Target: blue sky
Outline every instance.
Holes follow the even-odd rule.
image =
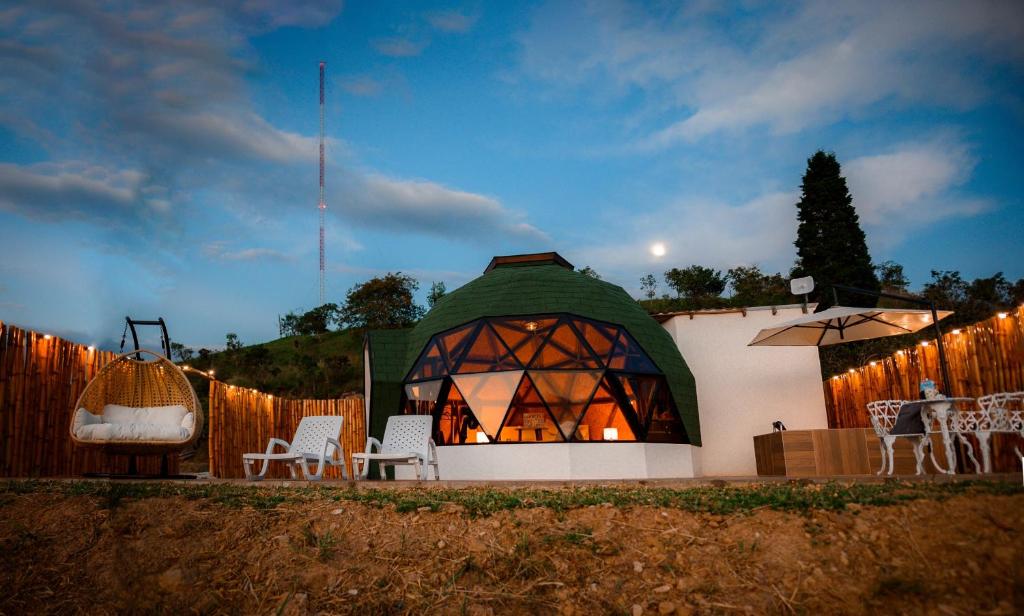
[[[246,0],[220,3],[29,3],[0,6],[0,319],[108,346],[120,332],[123,315],[167,318],[173,337],[191,346],[219,347],[230,330],[249,343],[276,338],[276,315],[317,304],[317,61],[328,65],[327,299],[340,302],[351,285],[387,271],[404,271],[421,280],[421,295],[435,279],[454,288],[478,275],[492,255],[553,249],[637,294],[641,274],[697,263],[723,268],[755,263],[770,271],[787,271],[794,259],[795,201],[806,158],[818,148],[835,151],[844,167],[875,261],[896,260],[919,286],[933,269],[958,269],[966,276],[1024,276],[1024,216],[1019,187],[1024,149],[1024,5],[1018,2],[684,3],[555,2],[489,3],[266,2]],[[669,250],[659,259],[648,250],[658,240]]]

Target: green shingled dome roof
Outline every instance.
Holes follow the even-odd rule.
[[[430,311],[409,333],[403,374],[408,373],[433,335],[478,319],[488,317],[537,315],[547,313],[569,313],[625,327],[665,375],[690,442],[700,445],[700,432],[694,379],[670,335],[621,287],[583,275],[551,260],[533,262],[493,263],[485,274],[440,299]]]

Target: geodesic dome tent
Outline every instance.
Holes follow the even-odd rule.
[[[670,335],[619,286],[582,275],[556,253],[495,257],[483,275],[442,298],[418,325],[403,332],[371,332],[367,339],[367,391],[371,433],[381,430],[387,416],[398,413],[433,415],[435,440],[438,445],[472,445],[518,443],[622,441],[701,444],[694,380]]]

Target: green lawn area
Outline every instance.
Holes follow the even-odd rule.
[[[257,486],[223,483],[202,484],[81,481],[21,480],[0,484],[0,498],[27,493],[94,496],[105,499],[112,509],[124,499],[180,497],[192,500],[204,500],[234,508],[272,509],[281,504],[330,500],[355,502],[378,507],[394,507],[398,512],[437,511],[451,506],[471,516],[484,516],[506,510],[541,508],[563,511],[592,506],[632,507],[650,506],[716,514],[744,513],[766,508],[783,511],[842,510],[850,506],[887,506],[920,499],[941,500],[960,495],[1008,495],[1024,493],[1024,486],[1014,482],[985,481],[848,483],[832,482],[821,484],[802,482],[753,484],[741,486],[699,486],[680,488],[637,486],[601,486],[570,488],[499,488],[361,487],[328,485],[312,487]]]

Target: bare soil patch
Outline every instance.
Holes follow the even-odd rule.
[[[355,491],[350,489],[236,488],[226,489],[158,488],[102,489],[93,484],[0,485],[0,613],[65,613],[384,614],[462,613],[643,614],[869,614],[1011,614],[1024,612],[1024,495],[1018,489],[961,487],[948,491],[910,484],[887,484],[888,499],[812,500],[816,486],[791,486],[793,494],[808,490],[810,506],[787,506],[774,497],[765,504],[750,496],[758,487],[705,490],[695,502],[690,491],[609,487],[593,491],[500,489]],[[711,496],[742,504],[720,508]]]

